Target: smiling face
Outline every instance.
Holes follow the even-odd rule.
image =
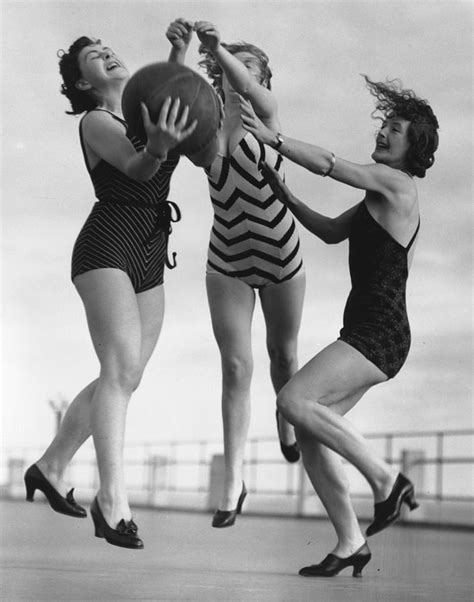
[[[97,40],[97,43],[84,47],[78,55],[78,62],[82,77],[76,85],[78,88],[86,90],[91,88],[99,90],[111,82],[122,81],[128,79],[129,75],[125,66],[119,57],[110,48],[103,46],[101,42]]]
[[[408,132],[410,121],[396,116],[394,116],[385,120],[376,137],[376,146],[371,158],[377,163],[385,164],[396,169],[403,169],[406,165],[406,158],[409,147]]]

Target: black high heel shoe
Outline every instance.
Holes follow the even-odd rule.
[[[300,458],[300,453],[297,441],[290,445],[284,444],[280,439],[280,446],[282,454],[289,463],[293,463],[297,462]],[[277,431],[279,437],[279,413],[277,409],[276,413]]]
[[[362,570],[370,560],[372,555],[366,541],[354,554],[346,558],[341,558],[333,554],[329,554],[320,564],[304,567],[299,571],[299,575],[313,577],[332,577],[336,575],[342,570],[347,567],[352,566],[353,570],[352,577],[362,577]]]
[[[59,513],[74,517],[83,518],[87,516],[86,510],[74,501],[73,493],[74,489],[70,489],[65,498],[55,489],[45,477],[35,463],[27,469],[24,479],[26,490],[26,500],[30,502],[34,502],[34,494],[37,489],[43,492],[47,499],[52,509]]]
[[[90,510],[95,529],[95,537],[104,538],[109,543],[121,547],[133,549],[144,549],[143,541],[137,535],[138,528],[133,520],[127,521],[121,519],[116,529],[112,529],[108,524],[105,519],[98,503],[97,497],[95,497],[92,503]]]
[[[366,531],[367,536],[373,535],[381,531],[397,520],[400,516],[402,504],[406,503],[411,511],[419,507],[419,505],[416,501],[414,495],[414,487],[412,482],[400,473],[397,477],[389,497],[385,501],[374,504],[374,517],[373,521],[368,527]]]
[[[242,484],[242,489],[238,500],[237,507],[233,510],[228,511],[224,511],[217,509],[214,514],[212,522],[212,527],[219,528],[223,528],[232,526],[235,522],[237,515],[241,513],[243,503],[247,494],[247,493],[244,481]]]

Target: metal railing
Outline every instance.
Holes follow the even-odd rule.
[[[474,429],[437,431],[409,431],[365,434],[366,438],[389,463],[397,466],[415,482],[418,499],[437,509],[410,518],[410,522],[452,522],[467,525],[472,522],[474,459],[473,449]],[[216,507],[223,474],[222,439],[209,440],[171,440],[126,446],[125,457],[128,488],[132,503],[156,507],[166,507],[209,511]],[[251,511],[257,513],[309,516],[324,513],[305,474],[302,464],[287,464],[281,456],[277,439],[273,437],[252,437],[247,441],[244,471],[247,488],[252,495]],[[22,478],[24,468],[39,456],[39,450],[30,448],[3,449],[0,479],[2,496],[15,497],[24,496]],[[99,486],[92,445],[79,452],[70,467],[68,476],[78,492],[92,494]],[[372,494],[365,481],[354,468],[346,464],[354,503],[360,503],[358,512],[369,517],[372,511]],[[447,520],[439,509],[450,504],[451,519]],[[453,520],[452,509],[457,505],[459,509]]]

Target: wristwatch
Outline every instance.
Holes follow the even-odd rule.
[[[282,144],[283,144],[284,140],[281,134],[277,132],[276,137],[276,141],[271,144],[272,148],[276,150],[278,150]]]

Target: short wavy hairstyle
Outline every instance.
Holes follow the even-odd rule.
[[[258,61],[260,69],[260,84],[271,90],[271,83],[272,73],[269,64],[269,59],[266,53],[255,45],[243,41],[229,44],[225,43],[220,43],[224,48],[233,55],[240,52],[250,52]],[[224,95],[222,85],[223,70],[210,51],[201,43],[198,53],[204,57],[198,62],[199,66],[205,70],[214,88],[221,98],[224,99]]]
[[[434,154],[438,147],[439,140],[438,131],[439,126],[438,121],[432,109],[426,100],[418,98],[412,90],[404,89],[399,80],[388,80],[384,82],[374,82],[364,75],[367,87],[372,95],[376,98],[376,108],[372,115],[376,118],[388,119],[395,117],[399,117],[409,121],[408,133],[409,149],[407,155],[407,169],[411,175],[421,178],[425,177],[425,171],[434,164]]]
[[[88,46],[100,43],[100,40],[86,36],[82,36],[74,41],[67,51],[63,50],[58,50],[57,55],[59,58],[59,71],[63,80],[59,91],[69,100],[72,111],[65,111],[70,115],[78,115],[84,112],[96,108],[97,102],[91,94],[80,90],[76,87],[76,83],[82,78],[82,74],[80,70],[78,58],[82,49]]]

